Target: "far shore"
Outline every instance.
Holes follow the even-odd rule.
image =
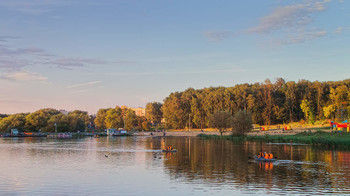
[[[193,129],[195,130],[170,130],[163,132],[139,132],[138,135],[143,136],[141,135],[156,136],[175,136],[190,137],[194,137],[200,135],[198,134],[215,135],[220,135],[219,131],[213,129],[205,130],[202,131],[198,129]],[[258,131],[254,130],[254,131],[248,133],[247,135],[252,136],[274,135],[294,135],[299,133],[308,132],[316,132],[320,130],[321,129],[315,128],[299,128],[297,129],[284,131],[281,129],[272,130],[264,131]],[[330,128],[328,129],[323,128],[322,131],[326,132],[330,132],[332,131]],[[227,131],[222,134],[224,135],[229,135],[233,132],[229,131]]]

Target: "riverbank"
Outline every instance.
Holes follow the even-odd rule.
[[[293,135],[305,132],[309,132],[313,133],[318,131],[331,132],[331,131],[332,130],[327,127],[324,127],[320,128],[298,128],[291,130],[283,131],[285,130],[279,129],[274,129],[266,131],[253,130],[246,135],[250,136],[255,136],[276,135]],[[171,136],[194,137],[200,135],[198,134],[210,135],[214,135],[221,136],[220,132],[215,129],[208,128],[203,130],[199,129],[191,129],[190,131],[186,129],[182,129],[178,130],[173,129],[165,131],[165,136]],[[137,135],[142,136],[164,136],[164,132],[160,131],[161,132],[138,132]],[[229,136],[233,132],[229,131],[227,131],[222,134],[225,136]]]
[[[292,135],[255,135],[237,136],[227,135],[223,136],[202,134],[198,135],[201,139],[221,139],[237,141],[262,141],[267,142],[290,143],[300,143],[326,147],[329,148],[341,148],[350,149],[350,133],[346,132],[331,132],[318,131],[314,132],[305,132],[299,133]]]

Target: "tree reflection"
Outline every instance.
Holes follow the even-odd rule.
[[[173,146],[178,149],[177,153],[165,154],[164,164],[167,172],[171,178],[178,179],[191,182],[196,181],[205,183],[209,186],[213,183],[217,184],[234,185],[233,187],[242,187],[248,189],[253,185],[268,190],[280,192],[289,191],[298,191],[302,187],[303,191],[309,192],[338,191],[345,190],[349,187],[350,175],[350,152],[337,152],[318,149],[307,145],[287,144],[269,144],[258,142],[236,142],[221,140],[203,140],[196,138],[163,138],[162,143]],[[253,156],[260,152],[273,152],[278,159],[276,163],[268,163],[256,162],[248,158]],[[155,143],[158,141],[154,139],[149,143]]]

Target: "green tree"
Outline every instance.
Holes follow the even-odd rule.
[[[335,109],[334,105],[330,104],[332,105],[329,105],[325,107],[323,107],[323,113],[326,118],[334,118],[335,113]]]
[[[30,114],[26,116],[26,130],[33,132],[38,131],[41,129],[43,129],[49,124],[47,124],[50,118],[54,115],[60,114],[59,113],[59,111],[55,109],[47,108],[43,109],[41,109]]]
[[[137,126],[137,117],[135,113],[136,112],[130,109],[129,108],[126,112],[125,121],[125,129],[129,131],[133,129],[133,128]]]
[[[233,119],[233,123],[232,126],[233,126],[232,130],[232,134],[235,135],[242,136],[246,134],[247,132],[251,131],[252,127],[252,117],[251,113],[246,111],[247,110],[239,110],[235,115]]]
[[[47,127],[45,129],[46,132],[55,132],[57,126],[57,132],[68,132],[72,131],[72,126],[71,128],[70,123],[68,115],[67,115],[60,113],[58,114],[53,116],[49,119]],[[56,128],[55,126],[56,123]]]
[[[305,99],[304,99],[301,104],[300,106],[302,110],[303,111],[305,116],[305,120],[309,122],[308,123],[314,124],[315,120],[314,110],[312,106],[312,103],[309,101]]]
[[[216,111],[215,113],[210,116],[210,125],[214,128],[218,129],[221,135],[222,136],[224,132],[232,126],[233,118],[230,112],[226,111]]]
[[[8,132],[12,129],[17,129],[21,131],[25,131],[26,117],[29,114],[25,113],[18,113],[20,114],[15,114],[5,117],[0,120],[0,132]]]
[[[99,109],[96,115],[96,117],[94,121],[96,128],[100,130],[103,130],[107,128],[106,122],[106,118],[108,110],[112,109],[110,108],[106,109]]]
[[[68,117],[70,126],[73,132],[74,131],[85,131],[86,128],[89,123],[89,116],[87,112],[78,110],[75,110],[75,111],[68,113]]]
[[[148,120],[149,121],[155,124],[159,124],[161,121],[163,117],[163,113],[161,109],[162,105],[161,103],[157,102],[153,102],[151,103],[147,103],[146,106],[145,111],[146,109],[146,117]]]
[[[124,127],[124,122],[121,108],[117,107],[113,109],[110,109],[107,111],[105,120],[105,124],[107,128],[120,128]]]

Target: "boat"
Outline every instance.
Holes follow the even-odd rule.
[[[177,152],[177,149],[173,149],[171,150],[162,150],[162,152]]]
[[[254,156],[255,161],[264,162],[274,162],[278,160],[274,158],[270,159],[266,159],[262,157],[258,158],[260,157]]]

